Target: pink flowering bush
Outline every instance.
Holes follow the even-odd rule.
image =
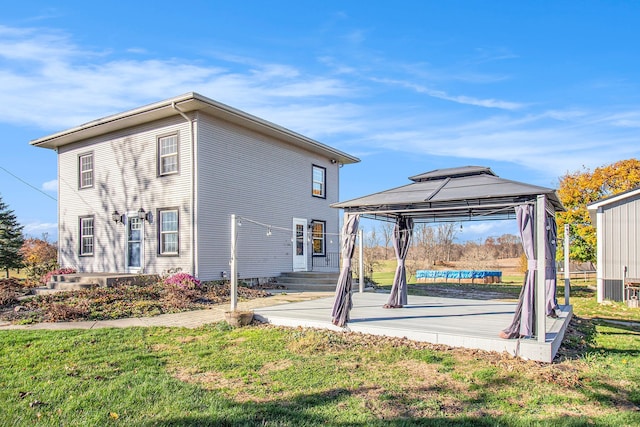
[[[193,290],[200,289],[202,283],[197,278],[187,273],[182,272],[178,272],[164,279],[165,285],[175,286],[187,290]]]
[[[72,274],[76,273],[77,272],[75,269],[71,268],[61,268],[49,272],[42,276],[40,280],[41,283],[46,285],[49,281],[53,275]]]
[[[200,280],[189,274],[182,272],[177,272],[163,279],[164,290],[163,291],[163,299],[164,303],[179,309],[186,309],[202,297],[203,291]]]

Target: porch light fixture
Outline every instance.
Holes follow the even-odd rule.
[[[122,215],[116,210],[111,214],[111,218],[115,223],[122,222]]]
[[[150,213],[145,212],[145,211],[142,207],[137,211],[137,215],[139,219],[145,221],[143,220],[149,221],[150,219]]]

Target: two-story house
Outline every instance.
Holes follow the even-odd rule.
[[[240,278],[276,277],[283,272],[310,270],[313,260],[321,260],[339,251],[339,211],[329,206],[339,200],[339,172],[342,165],[358,162],[357,158],[302,135],[195,93],[187,94],[96,120],[31,142],[35,146],[56,150],[58,154],[58,192],[59,262],[62,267],[74,267],[78,272],[99,273],[161,273],[178,268],[205,280],[218,279],[229,273],[231,214],[238,216],[237,258]]]

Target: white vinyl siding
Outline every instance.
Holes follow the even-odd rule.
[[[126,215],[136,213],[141,207],[147,212],[157,213],[159,208],[174,207],[178,210],[181,222],[179,232],[180,251],[178,255],[159,257],[158,219],[155,214],[145,224],[141,272],[160,274],[176,267],[188,273],[192,271],[191,245],[183,242],[190,242],[191,194],[191,164],[190,137],[178,137],[179,173],[158,177],[157,143],[159,135],[190,135],[190,125],[183,117],[175,116],[93,138],[61,147],[58,152],[60,190],[59,197],[59,239],[60,245],[59,254],[61,267],[74,267],[80,272],[125,272],[127,268],[127,250]],[[94,191],[79,190],[72,184],[78,180],[78,157],[89,152],[93,153],[94,161],[101,166],[94,169]],[[80,257],[79,224],[78,218],[91,215],[95,218],[95,244],[93,257]],[[110,218],[114,210],[125,215],[125,223],[115,222]]]
[[[198,158],[199,172],[197,180],[200,276],[209,279],[220,278],[223,271],[229,273],[230,218],[232,213],[267,225],[263,227],[244,220],[238,230],[238,273],[241,278],[255,278],[276,277],[283,272],[292,271],[294,245],[292,241],[293,218],[326,221],[327,233],[339,233],[339,209],[329,208],[329,204],[338,202],[338,177],[339,165],[331,163],[330,159],[205,114],[200,114],[198,122]],[[327,198],[311,197],[313,164],[326,169],[325,181]],[[325,251],[338,253],[338,238],[326,242]],[[311,255],[311,241],[306,241],[307,251]]]
[[[173,209],[171,210],[159,210],[159,246],[161,255],[177,255],[179,251],[179,233],[178,210]]]
[[[141,272],[158,274],[177,268],[192,273],[192,252],[197,246],[199,255],[196,267],[198,278],[205,280],[219,279],[223,272],[229,273],[230,216],[234,214],[272,226],[270,236],[267,228],[248,222],[238,229],[238,265],[240,278],[275,277],[284,272],[293,270],[292,218],[325,221],[325,233],[335,234],[339,233],[339,211],[328,206],[338,201],[338,164],[332,164],[331,159],[296,146],[200,112],[188,113],[194,122],[197,175],[192,176],[191,124],[180,116],[174,116],[60,147],[58,152],[60,188],[59,201],[59,219],[60,263],[62,267],[74,267],[80,272],[126,272],[127,237],[125,224],[110,219],[114,211],[128,215],[142,209],[155,213],[145,225]],[[78,192],[78,157],[90,151],[99,168],[94,170],[94,188],[99,191]],[[94,257],[79,257],[79,217],[91,216],[95,218],[94,241]],[[176,173],[160,176],[160,138],[176,138]],[[178,213],[177,254],[164,254],[173,248],[174,236],[162,241],[160,234],[162,210],[174,210]],[[310,196],[313,180],[313,165],[325,170],[324,198]],[[339,252],[339,239],[325,239],[325,253]],[[196,184],[195,212],[192,208],[192,178]],[[197,224],[197,241],[192,240],[193,221]],[[308,254],[312,254],[312,242],[308,241]],[[162,226],[167,235],[176,236]]]
[[[163,176],[164,175],[173,174],[178,172],[178,135],[162,136],[158,138],[158,151],[159,175]]]
[[[94,254],[94,217],[81,217],[79,226],[80,234],[79,240],[80,242],[80,256],[89,256]]]
[[[93,153],[89,153],[80,155],[78,159],[79,167],[79,178],[78,176],[79,184],[79,188],[83,189],[93,187],[94,181],[94,162]]]

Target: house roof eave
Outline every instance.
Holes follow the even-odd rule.
[[[635,187],[635,188],[613,195],[609,196],[588,204],[586,208],[590,211],[597,211],[601,207],[623,200],[627,198],[633,197],[640,194],[640,187]]]
[[[174,106],[184,113],[201,110],[208,114],[233,123],[240,124],[257,132],[283,140],[291,144],[325,156],[342,164],[348,164],[360,162],[358,158],[290,130],[194,92],[190,92],[172,98],[88,122],[79,126],[56,133],[31,141],[31,145],[44,148],[55,149],[68,144],[138,125],[180,114]]]

